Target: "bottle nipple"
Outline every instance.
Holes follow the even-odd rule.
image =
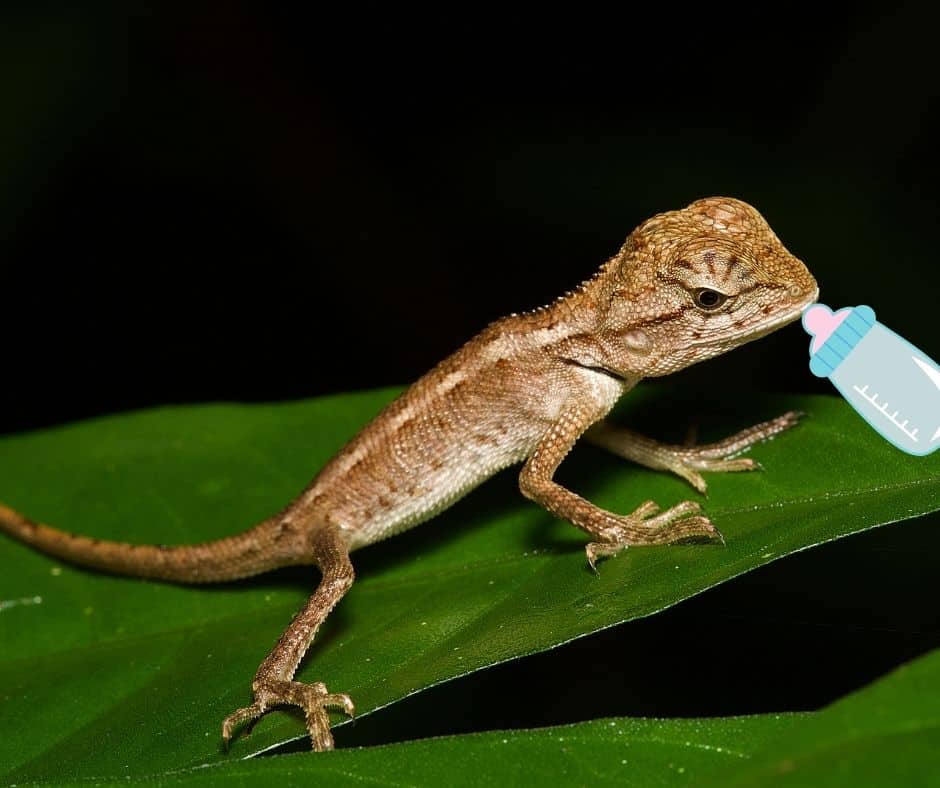
[[[849,316],[851,309],[847,308],[842,309],[835,313],[826,305],[817,303],[805,311],[802,318],[804,328],[813,338],[811,345],[811,353],[815,354],[843,321]]]
[[[815,304],[804,311],[802,321],[805,330],[813,336],[810,348],[810,370],[818,377],[829,377],[875,323],[875,315],[869,306],[847,307],[834,312],[825,304]]]

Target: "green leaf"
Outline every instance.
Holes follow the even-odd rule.
[[[807,423],[752,452],[768,470],[759,474],[711,475],[706,510],[724,533],[728,545],[632,549],[602,564],[597,578],[585,566],[582,533],[520,498],[512,472],[502,474],[435,521],[354,556],[359,580],[326,624],[298,676],[352,694],[361,715],[442,681],[656,611],[768,562],[833,538],[940,509],[940,456],[908,458],[883,441],[839,399],[814,397],[766,397],[743,406],[649,385],[626,398],[621,419],[663,438],[654,425],[686,420],[687,412],[704,417],[707,440],[794,407],[810,413]],[[97,574],[61,564],[0,536],[0,762],[11,780],[120,777],[158,773],[243,757],[302,734],[301,720],[287,711],[269,714],[227,754],[220,749],[219,726],[224,715],[248,702],[253,671],[316,582],[316,571],[293,570],[219,587],[187,588]],[[0,499],[38,519],[82,534],[140,542],[195,542],[235,532],[279,509],[339,447],[395,393],[379,391],[276,406],[208,406],[168,408],[98,420],[0,440]],[[666,506],[698,495],[680,480],[633,466],[586,447],[562,465],[561,481],[609,509],[626,512],[648,497]]]
[[[361,786],[366,783],[381,786],[496,786],[569,785],[684,786],[699,785],[710,776],[726,774],[729,766],[740,768],[752,754],[779,733],[787,732],[800,722],[801,714],[760,717],[739,717],[709,720],[604,719],[586,723],[533,730],[501,731],[424,740],[370,748],[338,750],[330,753],[302,753],[253,759],[163,776],[169,785],[216,784],[228,786],[279,783],[302,785]]]
[[[342,750],[317,755],[302,753],[226,763],[159,776],[169,785],[223,784],[227,786],[277,782],[284,784],[377,785],[522,786],[537,785],[718,786],[936,786],[940,757],[940,649],[897,670],[885,678],[816,713],[683,720],[611,719],[532,730],[491,732],[408,742],[380,747]]]
[[[796,786],[936,786],[940,781],[940,649],[904,666],[874,684],[845,698],[784,731],[761,750],[742,769],[729,769],[720,784],[727,786],[791,785]]]

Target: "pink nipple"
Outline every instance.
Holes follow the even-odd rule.
[[[822,304],[815,304],[804,312],[802,320],[805,330],[813,336],[810,352],[815,353],[820,348],[836,329],[851,313],[851,308],[843,308],[834,314],[828,306]]]

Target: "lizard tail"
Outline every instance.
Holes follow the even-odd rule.
[[[73,534],[33,521],[0,503],[0,531],[44,552],[73,563],[112,573],[159,579],[179,583],[207,583],[229,581],[251,576],[287,565],[313,563],[313,559],[305,560],[304,551],[296,549],[296,533],[283,518],[271,518],[235,536],[193,545],[141,545],[97,539]]]

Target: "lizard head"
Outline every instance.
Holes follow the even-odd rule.
[[[715,197],[698,200],[682,210],[658,214],[640,225],[627,239],[620,251],[605,268],[607,297],[601,320],[606,347],[620,345],[623,371],[642,377],[665,375],[757,339],[799,318],[803,309],[818,298],[818,284],[802,262],[785,248],[761,215],[751,206],[736,199]]]

